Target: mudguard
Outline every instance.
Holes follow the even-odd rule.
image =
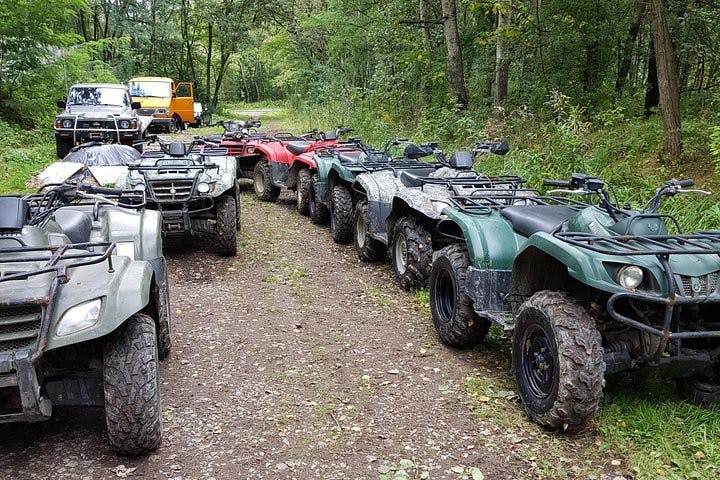
[[[150,262],[134,261],[127,257],[113,256],[113,271],[109,271],[107,262],[68,270],[69,280],[67,284],[61,285],[54,305],[46,351],[55,349],[65,346],[103,337],[111,333],[131,316],[141,311],[149,302],[153,275],[153,270]],[[77,305],[98,298],[102,299],[99,319],[93,326],[65,336],[60,336],[56,334],[60,319],[69,309]]]

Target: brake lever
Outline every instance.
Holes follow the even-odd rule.
[[[675,193],[695,193],[705,195],[711,195],[712,193],[713,192],[697,189],[688,189],[678,188]]]
[[[580,189],[573,190],[565,189],[555,189],[547,192],[548,194],[563,193],[569,194],[588,195],[595,193],[586,190]]]

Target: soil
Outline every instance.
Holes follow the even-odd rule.
[[[527,448],[537,444],[540,430],[528,422],[518,428],[509,428],[491,418],[477,419],[465,387],[467,379],[497,370],[497,360],[474,351],[460,351],[441,346],[427,311],[412,295],[394,286],[388,265],[360,263],[352,246],[334,245],[327,228],[316,226],[296,212],[292,192],[284,192],[277,204],[256,201],[247,185],[242,196],[242,227],[237,258],[224,258],[192,246],[167,250],[172,298],[173,352],[161,365],[164,440],[159,450],[143,457],[120,457],[109,450],[102,409],[56,409],[53,419],[45,423],[0,425],[0,478],[87,479],[129,477],[191,479],[375,479],[404,465],[410,478],[473,478],[471,473],[482,472],[486,479],[522,479],[543,476]],[[592,435],[566,441],[562,462],[587,465],[582,453],[596,441]],[[603,462],[595,466],[613,479],[613,467]]]

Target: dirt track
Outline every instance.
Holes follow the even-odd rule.
[[[357,260],[352,246],[335,246],[325,228],[315,226],[295,211],[291,196],[285,193],[278,204],[261,203],[245,192],[239,256],[227,259],[195,249],[166,251],[170,269],[173,318],[173,354],[161,366],[164,428],[164,442],[158,452],[142,458],[118,457],[108,449],[102,410],[58,410],[54,420],[39,424],[0,425],[0,478],[113,478],[133,476],[147,478],[375,479],[385,470],[398,468],[404,458],[421,467],[407,469],[411,478],[461,478],[476,466],[488,479],[537,478],[538,472],[525,450],[536,430],[530,427],[528,435],[473,416],[464,387],[466,377],[496,369],[496,364],[472,352],[461,352],[443,347],[437,340],[428,313],[421,310],[410,295],[393,286],[387,266],[363,264]]]

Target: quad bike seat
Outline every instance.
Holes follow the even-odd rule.
[[[361,152],[346,152],[344,153],[339,153],[338,155],[338,159],[339,159],[341,163],[358,163],[359,161]]]
[[[501,215],[510,221],[515,231],[523,235],[528,237],[537,232],[551,233],[555,231],[577,211],[573,208],[565,206],[541,205],[533,205],[531,206],[510,206],[501,210]]]
[[[304,141],[294,141],[286,144],[285,146],[287,150],[296,155],[303,154],[310,144]]]
[[[222,142],[224,138],[224,134],[211,134],[204,138],[208,141],[214,143],[218,143]]]
[[[423,183],[421,177],[420,177],[409,172],[404,170],[402,170],[399,175],[399,178],[403,185],[410,188],[420,187]]]

